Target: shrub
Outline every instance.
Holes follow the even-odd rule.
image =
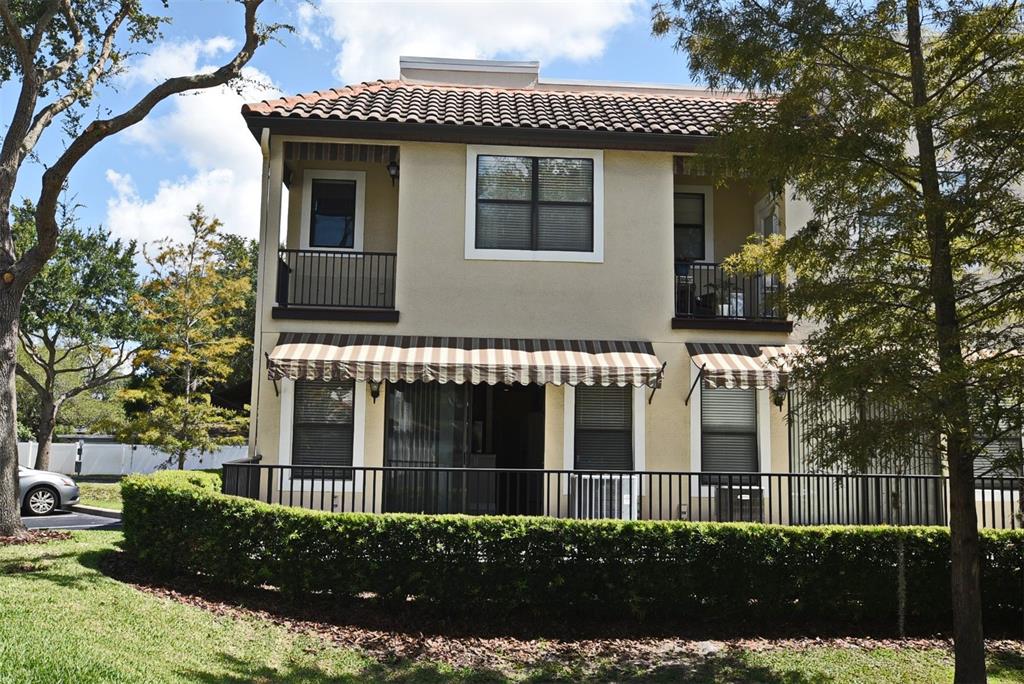
[[[154,476],[132,476],[123,481],[125,548],[154,572],[199,574],[235,586],[273,585],[291,596],[323,592],[339,599],[370,591],[385,601],[403,603],[411,596],[417,606],[465,616],[512,611],[557,619],[569,616],[651,618],[686,624],[717,622],[776,625],[820,621],[892,629],[896,619],[896,543],[904,540],[908,594],[908,624],[920,629],[950,626],[949,530],[935,527],[789,527],[748,524],[558,520],[550,518],[343,514],[334,514],[281,507],[219,494],[219,481],[162,472]],[[1024,533],[982,532],[985,615],[989,626],[1021,620],[1021,583]]]

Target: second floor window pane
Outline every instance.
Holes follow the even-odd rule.
[[[674,200],[674,226],[675,258],[676,262],[700,261],[705,259],[706,250],[705,241],[705,218],[704,195],[697,193],[676,193]]]
[[[536,251],[593,251],[593,159],[480,155],[477,159],[477,211],[476,248]]]
[[[309,247],[346,248],[350,249],[354,247],[355,228],[356,182],[351,180],[313,180],[311,190],[310,235]]]

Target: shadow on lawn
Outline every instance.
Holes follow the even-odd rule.
[[[195,670],[179,671],[180,675],[190,681],[211,683],[265,681],[288,683],[329,681],[342,683],[369,682],[410,683],[456,682],[463,684],[512,681],[510,676],[494,669],[453,669],[432,663],[407,661],[369,662],[357,672],[339,675],[314,666],[304,665],[273,667],[259,666],[234,656],[222,655],[213,672]],[[667,682],[692,684],[716,681],[759,682],[766,684],[827,684],[832,679],[794,671],[780,672],[746,662],[737,654],[720,654],[704,658],[699,657],[692,663],[649,668],[642,671],[624,669],[618,666],[590,667],[585,670],[554,663],[530,665],[517,671],[515,681],[536,684],[559,681]]]

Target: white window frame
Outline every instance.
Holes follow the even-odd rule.
[[[290,379],[281,379],[280,384],[280,423],[278,464],[288,466],[292,464],[292,456],[295,391],[295,381]],[[366,399],[367,389],[365,382],[355,380],[353,392],[353,445],[352,468],[361,468],[364,464]],[[320,480],[292,478],[290,468],[282,473],[279,486],[282,491],[319,491],[325,481]],[[363,472],[356,470],[351,480],[335,483],[335,492],[363,492]]]
[[[362,252],[364,231],[366,173],[362,171],[334,170],[329,169],[306,169],[303,173],[301,220],[299,234],[300,249],[311,249],[340,252]],[[355,195],[355,228],[352,248],[336,247],[310,247],[310,228],[312,196],[312,184],[314,180],[350,180],[356,182]]]
[[[467,145],[466,188],[465,260],[498,260],[587,263],[604,263],[604,191],[603,150],[595,150],[505,146]],[[593,250],[589,252],[530,250],[482,249],[476,247],[477,158],[481,155],[522,156],[591,159],[593,164]]]
[[[715,263],[714,236],[714,188],[710,185],[675,185],[673,191],[673,209],[675,193],[700,194],[704,196],[704,210],[705,228],[704,232],[705,250],[705,256],[703,260],[699,260],[694,263]],[[673,214],[673,232],[674,230],[675,218]]]
[[[702,474],[702,383],[697,381],[700,376],[700,369],[690,362],[693,391],[689,401],[690,417],[690,450],[691,458],[690,471]],[[768,389],[755,389],[757,442],[758,452],[758,472],[771,474],[771,442],[770,419],[771,402]],[[713,489],[717,491],[718,485],[700,484],[701,498],[710,498]],[[768,477],[762,477],[760,487],[766,494],[768,489]]]
[[[762,223],[763,219],[771,216],[775,218],[773,232],[777,234],[781,233],[780,217],[779,216],[777,203],[771,194],[765,194],[755,205],[754,209],[755,233],[761,235],[762,233]]]
[[[646,435],[646,398],[645,387],[634,387],[632,389],[632,425],[633,471],[646,471],[646,455],[645,451]],[[565,385],[563,401],[563,470],[570,471],[575,470],[575,386]],[[567,494],[569,486],[568,477],[562,484],[563,494]]]

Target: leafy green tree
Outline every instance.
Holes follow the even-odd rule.
[[[241,311],[221,333],[226,336],[240,337],[246,340],[230,361],[231,371],[224,382],[214,387],[211,392],[214,404],[232,408],[240,408],[249,402],[253,368],[253,343],[255,327],[255,310],[259,241],[228,233],[220,235],[220,249],[221,271],[224,276],[231,279],[244,277],[248,279],[249,286],[241,300]]]
[[[245,257],[238,265],[226,262],[219,220],[208,218],[200,205],[188,217],[193,239],[181,245],[166,239],[157,243],[158,254],[145,256],[153,275],[145,282],[136,301],[141,313],[140,325],[146,348],[137,355],[138,363],[146,367],[146,378],[141,387],[123,390],[123,398],[147,408],[132,415],[122,431],[128,441],[148,444],[171,454],[178,468],[182,469],[189,453],[208,453],[223,445],[244,443],[247,414],[217,406],[211,400],[211,389],[225,381],[233,372],[232,361],[250,340],[242,336],[228,334],[246,314],[245,297],[251,286]]]
[[[49,470],[50,448],[55,430],[69,402],[74,402],[79,414],[106,385],[126,379],[133,373],[132,359],[139,348],[136,313],[133,309],[133,299],[137,291],[137,275],[135,267],[135,243],[112,240],[108,231],[81,229],[71,215],[64,214],[55,253],[24,291],[20,331],[21,347],[17,369],[19,384],[34,393],[30,407],[38,446],[35,468]],[[16,247],[21,251],[30,248],[35,233],[34,208],[28,201],[14,209],[14,234]],[[19,391],[19,398],[28,393]]]
[[[892,410],[855,412],[819,431],[817,457],[822,463],[865,463],[881,449],[904,454],[921,439],[940,445],[949,477],[956,681],[985,680],[974,463],[987,445],[1020,433],[1024,360],[1019,352],[1024,333],[1024,206],[1020,192],[1024,169],[1024,22],[1017,2],[995,1],[849,3],[820,0],[677,0],[654,6],[654,32],[671,35],[688,56],[692,75],[714,87],[738,87],[752,92],[754,101],[723,126],[722,141],[707,153],[713,167],[766,179],[809,201],[816,219],[790,240],[752,244],[734,266],[757,264],[795,274],[786,289],[790,312],[813,322],[797,377],[812,402],[885,405]]]
[[[125,379],[119,379],[104,383],[93,389],[76,393],[63,401],[56,417],[54,434],[81,432],[96,433],[112,430],[124,422],[125,413],[118,393],[125,387]],[[23,378],[23,367],[40,385],[45,381],[42,370],[31,361],[23,349],[19,349],[19,376],[17,380],[19,423],[26,425],[23,433],[19,435],[19,441],[38,440],[35,427],[39,425],[45,414],[44,403],[35,387]],[[69,354],[58,366],[59,376],[55,392],[62,395],[68,388],[81,386],[87,381],[84,371],[68,371],[81,363],[78,354]],[[84,354],[87,363],[89,358]]]
[[[20,310],[25,289],[57,249],[59,231],[58,204],[72,170],[100,142],[142,121],[163,100],[188,91],[221,86],[239,78],[243,69],[258,49],[284,27],[259,23],[257,12],[263,0],[239,0],[243,13],[244,38],[235,54],[222,66],[196,74],[177,76],[160,81],[120,112],[102,104],[116,77],[127,71],[129,58],[160,38],[160,26],[170,19],[144,10],[142,0],[0,0],[0,86],[16,94],[13,107],[4,107],[4,135],[0,150],[0,535],[24,536],[27,532],[20,518],[17,491],[16,357]],[[21,253],[15,250],[11,213],[12,199],[19,179],[39,188],[35,203],[35,242]],[[26,160],[38,162],[26,168],[40,174],[34,179],[23,177]],[[47,150],[56,150],[52,159],[43,158]],[[44,136],[50,143],[39,148]]]

